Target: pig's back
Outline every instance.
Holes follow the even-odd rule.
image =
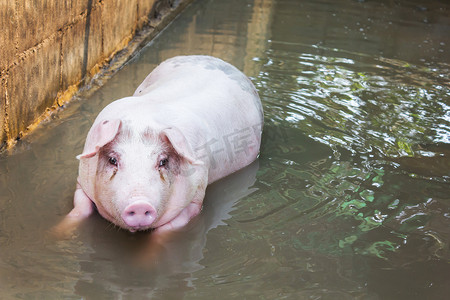
[[[253,100],[255,106],[260,111],[261,117],[263,116],[261,103],[256,90],[254,86],[247,76],[230,64],[220,59],[210,56],[195,55],[191,56],[180,56],[174,57],[163,62],[152,71],[137,88],[133,96],[140,96],[151,92],[155,97],[160,94],[162,101],[179,100],[190,94],[199,93],[211,94],[216,100],[219,93],[224,95],[246,92],[252,96],[248,98]],[[230,85],[236,85],[235,93],[229,89]]]

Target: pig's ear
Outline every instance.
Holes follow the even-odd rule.
[[[78,159],[83,158],[89,158],[95,156],[101,147],[102,147],[113,140],[119,131],[121,123],[120,119],[115,119],[111,120],[105,120],[101,121],[91,128],[88,134],[85,145],[83,153],[77,156]]]
[[[169,142],[170,144],[179,155],[192,164],[201,164],[202,162],[197,160],[193,151],[192,150],[185,137],[177,128],[172,127],[164,129],[161,133],[161,138],[165,141]]]

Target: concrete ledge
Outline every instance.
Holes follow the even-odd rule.
[[[0,39],[3,43],[0,54],[0,151],[11,146],[30,131],[53,111],[71,99],[78,89],[100,72],[124,63],[144,42],[153,37],[165,26],[186,6],[194,0],[57,0],[41,1],[25,0],[24,2],[10,1],[0,3]]]

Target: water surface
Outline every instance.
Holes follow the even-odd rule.
[[[0,287],[5,298],[34,299],[312,299],[446,299],[449,292],[450,196],[450,6],[446,1],[262,0],[198,0],[131,61],[93,93],[82,93],[70,104],[9,152],[0,155]],[[205,54],[220,57],[244,71],[254,82],[260,94],[265,111],[265,125],[260,158],[255,164],[209,187],[202,214],[161,248],[158,255],[148,255],[149,234],[127,234],[94,214],[70,239],[54,240],[47,232],[71,210],[78,165],[75,155],[81,153],[86,134],[99,111],[113,100],[130,95],[151,70],[164,59],[180,54]]]

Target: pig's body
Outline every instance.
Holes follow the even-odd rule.
[[[80,162],[78,185],[74,201],[75,207],[69,216],[89,215],[92,211],[92,201],[102,216],[119,226],[131,231],[144,230],[151,228],[170,229],[182,227],[201,210],[206,185],[246,166],[256,159],[259,152],[263,119],[263,111],[257,92],[248,78],[234,67],[216,58],[205,56],[181,56],[167,60],[153,70],[131,97],[121,99],[111,103],[101,111],[89,132],[83,153],[79,156]]]

